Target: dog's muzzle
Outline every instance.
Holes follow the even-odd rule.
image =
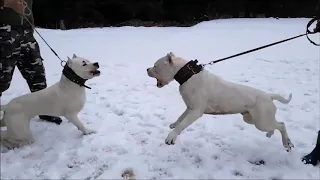
[[[93,67],[94,66],[97,68],[99,68],[99,64],[100,63],[97,62],[93,63]]]
[[[89,72],[93,75],[96,76],[96,75],[100,75],[101,72],[98,70],[99,66],[99,64],[100,63],[97,62],[93,63],[93,65],[96,69]]]
[[[153,73],[151,72],[151,68],[147,68],[147,73],[149,77],[154,77]]]
[[[167,84],[168,83],[166,83],[163,81],[157,78],[150,70],[152,68],[147,68],[147,72],[148,76],[156,79],[157,81],[157,87],[160,88]]]

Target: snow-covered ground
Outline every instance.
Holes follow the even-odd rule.
[[[60,126],[50,123],[43,122],[36,118],[32,121],[31,126],[36,142],[29,146],[1,153],[1,179],[121,179],[121,174],[125,168],[132,167],[138,179],[301,179],[319,179],[319,168],[303,164],[299,159],[314,148],[319,127],[319,48],[313,45],[304,37],[222,62],[205,68],[227,80],[252,86],[265,91],[279,93],[287,97],[292,91],[293,99],[287,106],[275,101],[278,108],[277,119],[286,123],[288,133],[295,147],[291,153],[287,153],[282,145],[279,131],[270,139],[254,127],[243,122],[240,115],[216,116],[204,116],[180,134],[175,145],[169,146],[163,142],[170,131],[168,126],[177,119],[185,107],[178,91],[178,83],[174,82],[161,89],[157,89],[155,80],[147,76],[146,71],[160,57],[171,51],[187,59],[198,59],[200,63],[204,63],[303,33],[309,19],[230,19],[205,22],[189,28],[170,27],[166,28],[136,28],[132,27],[79,29],[66,31],[38,29],[41,34],[62,58],[76,54],[100,63],[101,76],[86,83],[93,88],[87,91],[87,103],[80,115],[81,120],[90,128],[97,130],[97,134],[83,136],[79,130],[66,120]],[[35,35],[42,50],[49,86],[60,79],[62,68],[59,61],[36,33]],[[29,92],[26,84],[17,69],[10,89],[3,94],[1,103],[5,104],[13,98]],[[311,37],[319,43],[317,34]]]

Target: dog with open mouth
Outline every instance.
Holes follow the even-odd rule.
[[[78,113],[83,109],[86,101],[86,95],[85,88],[91,88],[84,84],[88,80],[100,76],[99,63],[97,62],[92,63],[88,60],[84,58],[78,57],[74,54],[71,60],[69,57],[63,70],[60,81],[45,89],[33,93],[29,93],[12,99],[7,105],[4,105],[0,108],[4,110],[4,115],[1,121],[1,127],[6,126],[8,130],[1,131],[1,144],[10,149],[35,142],[30,129],[30,122],[33,117],[40,114],[52,116],[63,116],[79,129],[85,135],[95,133],[95,131],[85,127],[78,117]]]
[[[177,136],[186,128],[205,114],[212,115],[241,114],[245,122],[254,125],[259,131],[266,132],[266,136],[270,138],[274,133],[275,128],[281,132],[283,146],[289,152],[293,146],[287,132],[285,124],[276,120],[275,115],[277,109],[272,100],[280,101],[282,103],[287,104],[291,101],[292,93],[287,100],[278,94],[267,93],[251,87],[223,80],[222,78],[211,73],[205,69],[201,65],[197,65],[197,61],[187,61],[180,57],[175,56],[171,51],[166,56],[162,57],[155,62],[154,66],[147,69],[147,75],[157,80],[157,87],[161,88],[175,80],[180,84],[179,91],[186,105],[186,109],[175,122],[170,125],[171,131],[164,142],[169,145],[175,144]]]

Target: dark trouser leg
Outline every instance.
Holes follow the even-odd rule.
[[[47,86],[45,74],[45,69],[43,65],[43,60],[40,55],[40,51],[38,43],[36,41],[33,36],[32,32],[29,30],[24,30],[24,32],[21,43],[21,54],[20,52],[21,61],[17,62],[17,66],[25,80],[26,80],[28,85],[31,92],[35,92],[46,88]]]
[[[0,94],[1,94],[9,88],[11,83],[12,77],[15,67],[16,64],[19,59],[20,47],[20,36],[18,32],[17,31],[13,31],[11,30],[11,26],[7,25],[2,25],[1,23],[0,28],[0,80]]]
[[[317,142],[315,147],[312,152],[302,158],[302,161],[306,164],[311,164],[315,166],[317,165],[320,160],[320,131],[318,131],[318,133]]]
[[[38,44],[33,35],[33,33],[32,29],[24,29],[24,32],[21,43],[21,51],[20,55],[22,60],[17,62],[17,66],[25,80],[27,81],[30,91],[33,92],[41,90],[46,88],[47,87],[45,74],[45,69],[43,64],[43,60],[40,54],[40,49]],[[43,115],[39,115],[40,119],[41,119],[58,124],[60,124],[62,121],[60,117],[56,117]]]

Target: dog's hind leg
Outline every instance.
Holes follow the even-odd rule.
[[[169,126],[171,128],[169,129],[174,129],[186,116],[187,115],[189,110],[187,108],[180,116],[177,121],[173,123]]]
[[[1,142],[6,138],[7,134],[7,130],[1,130],[1,132],[0,136]]]
[[[243,120],[247,123],[250,124],[254,124],[253,119],[250,113],[249,112],[245,112],[240,114],[243,116]]]
[[[266,137],[271,138],[271,137],[274,133],[274,130],[270,131],[266,133]]]
[[[6,111],[1,112],[3,111],[0,111],[0,127],[5,127],[6,126],[4,118],[5,112]]]
[[[287,152],[290,152],[291,150],[294,146],[291,142],[290,138],[288,136],[285,125],[283,122],[279,122],[275,119],[276,107],[274,106],[268,108],[268,106],[261,106],[264,107],[259,110],[255,112],[257,112],[258,113],[254,115],[256,115],[258,119],[255,122],[255,127],[259,130],[264,132],[268,132],[266,134],[267,137],[271,137],[274,133],[274,130],[277,129],[280,131],[282,138],[282,142],[284,147],[286,148]],[[252,117],[255,118],[255,116]]]
[[[18,145],[16,145],[7,140],[7,130],[3,130],[5,131],[1,131],[1,144],[7,148],[10,149],[12,149]]]
[[[243,117],[243,119],[246,123],[250,124],[254,124],[254,120],[249,112],[243,112],[245,113],[241,113]],[[270,138],[274,133],[274,130],[272,130],[266,133],[266,137]]]
[[[294,147],[294,146],[291,141],[288,135],[286,130],[285,123],[283,122],[276,122],[276,130],[277,128],[280,132],[282,136],[282,139],[283,145],[289,153],[292,150],[290,149]]]
[[[8,131],[6,129],[5,131],[1,131],[1,144],[10,149],[18,148],[23,146],[28,145],[34,142],[34,138],[33,138],[32,134],[26,133],[20,135],[20,137],[24,137],[22,138],[18,138],[16,139],[7,135]]]

